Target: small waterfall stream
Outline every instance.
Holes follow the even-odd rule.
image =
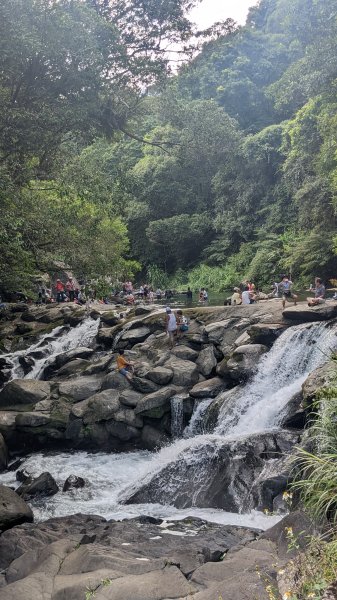
[[[173,439],[181,437],[183,432],[183,422],[184,418],[183,401],[183,397],[178,395],[171,398],[170,403],[171,401],[171,434]]]
[[[88,318],[75,327],[66,329],[62,326],[56,328],[50,333],[43,335],[39,341],[28,349],[22,350],[9,354],[2,355],[12,366],[11,375],[10,380],[19,378],[34,379],[39,379],[41,374],[46,366],[50,363],[55,356],[62,353],[76,348],[82,346],[91,347],[97,334],[99,324],[99,320],[95,320]],[[20,363],[20,357],[32,357],[34,361],[32,368],[26,375]],[[40,356],[41,352],[43,355],[40,359],[33,356]]]

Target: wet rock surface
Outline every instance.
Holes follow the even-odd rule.
[[[80,515],[50,520],[38,525],[22,525],[4,533],[0,539],[0,566],[4,571],[4,578],[0,592],[0,600],[36,599],[42,597],[46,600],[83,600],[88,589],[95,591],[95,598],[146,600],[184,599],[190,595],[195,595],[214,594],[214,589],[226,590],[230,572],[236,572],[241,561],[246,573],[245,581],[253,589],[258,589],[256,581],[256,565],[262,570],[271,571],[275,556],[275,546],[271,541],[257,540],[258,532],[245,528],[212,524],[199,519],[187,518],[180,522],[150,523],[151,519],[140,518],[126,522],[109,522],[97,516]]]

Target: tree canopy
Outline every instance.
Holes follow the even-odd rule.
[[[63,260],[80,276],[93,277],[134,275],[138,267],[141,278],[156,273],[176,284],[197,282],[202,274],[222,288],[235,284],[241,277],[250,277],[265,285],[286,270],[304,286],[315,276],[337,278],[336,194],[337,190],[336,147],[337,14],[334,0],[262,0],[250,11],[245,27],[239,27],[230,19],[200,36],[187,18],[194,0],[0,0],[0,200],[3,217],[0,224],[0,286],[3,291],[31,286],[37,273],[50,269],[54,260]],[[186,60],[177,71],[172,59],[181,52]],[[190,60],[186,59],[194,43],[203,45]]]

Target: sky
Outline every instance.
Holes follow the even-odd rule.
[[[240,24],[244,24],[247,16],[249,7],[257,4],[257,0],[203,0],[200,4],[192,10],[189,16],[191,20],[197,24],[199,28],[207,28],[217,21],[224,20],[228,18],[232,18]]]

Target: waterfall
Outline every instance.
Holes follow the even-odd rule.
[[[249,492],[244,487],[244,465],[249,452],[254,452],[254,445],[260,445],[262,456],[265,451],[264,446],[272,453],[277,446],[278,428],[284,409],[293,396],[301,390],[301,385],[312,371],[324,363],[337,344],[336,329],[331,323],[315,323],[295,326],[286,330],[277,340],[271,350],[261,359],[256,373],[251,382],[225,393],[231,396],[224,398],[224,403],[218,417],[218,422],[213,434],[196,435],[192,438],[178,440],[160,451],[142,475],[141,481],[122,492],[122,497],[124,501],[134,497],[131,501],[139,502],[148,501],[174,504],[181,507],[194,505],[205,506],[207,494],[215,496],[214,484],[220,477],[224,477],[222,489],[228,490],[230,507],[240,510],[237,504],[239,496],[249,498]],[[231,456],[229,465],[227,456]],[[221,460],[227,471],[221,466]],[[260,471],[264,467],[259,465]]]
[[[193,437],[200,434],[204,433],[204,416],[206,412],[208,407],[213,401],[213,399],[206,399],[195,403],[193,413],[189,425],[185,428],[184,433],[184,437],[187,438]]]
[[[184,411],[183,408],[183,397],[178,395],[173,397],[172,397],[170,401],[171,405],[171,432],[172,438],[179,438],[182,436],[183,430]]]
[[[39,341],[27,349],[18,351],[11,354],[3,355],[12,366],[10,381],[17,378],[38,379],[44,369],[54,358],[57,355],[76,348],[82,346],[90,347],[93,343],[98,331],[99,321],[87,318],[74,328],[68,328],[63,334],[64,328],[62,326],[54,328],[51,332],[42,336]],[[20,357],[31,357],[34,359],[34,363],[29,373],[25,375],[20,363]],[[43,358],[34,358],[34,354],[39,356],[43,352]]]
[[[281,419],[283,410],[291,398],[300,391],[303,383],[309,374],[328,359],[333,348],[337,346],[336,329],[329,324],[322,323],[304,324],[287,329],[276,341],[272,348],[260,361],[257,372],[249,384],[234,389],[229,401],[225,402],[220,412],[215,433],[223,435],[229,434],[236,437],[277,428]]]

